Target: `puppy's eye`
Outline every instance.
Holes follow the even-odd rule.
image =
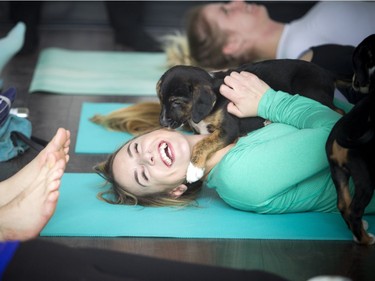
[[[176,106],[180,106],[184,103],[182,101],[176,100],[177,101],[173,101],[173,105]]]
[[[174,99],[171,99],[170,101],[172,106],[175,107],[179,107],[183,105],[184,103],[184,101],[180,99],[176,99],[178,98]]]

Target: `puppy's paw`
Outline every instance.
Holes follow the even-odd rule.
[[[362,225],[365,231],[366,230],[367,231],[369,227],[369,225],[367,221],[363,219],[362,221]]]
[[[201,168],[194,166],[190,161],[187,171],[186,179],[188,183],[192,183],[197,181],[203,177],[204,173],[204,168]]]
[[[372,245],[375,244],[375,236],[371,233],[367,233],[370,238],[371,239],[364,244],[368,245]],[[367,221],[366,220],[362,220],[362,225],[365,231],[367,231],[369,227],[369,225]],[[361,244],[359,240],[353,235],[353,239],[356,243]]]
[[[371,233],[367,233],[370,238],[370,240],[368,242],[364,243],[360,243],[360,242],[353,234],[353,240],[358,244],[373,245],[375,244],[375,236]]]
[[[375,243],[375,238],[374,234],[370,233],[368,233],[371,239],[370,243],[368,244],[370,245],[374,245]]]

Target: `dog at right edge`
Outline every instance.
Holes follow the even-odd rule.
[[[362,220],[365,209],[373,197],[375,186],[375,76],[375,33],[362,41],[356,48],[353,54],[353,68],[354,72],[353,81],[353,89],[368,94],[356,104],[349,113],[345,115],[335,124],[327,141],[326,148],[327,155],[330,166],[332,178],[336,188],[337,194],[337,204],[342,216],[352,233],[356,242],[365,245],[370,245],[375,243],[375,236],[367,232],[368,223]],[[355,186],[353,197],[351,195],[349,189],[349,180],[351,176]]]

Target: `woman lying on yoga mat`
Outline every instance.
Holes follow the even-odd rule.
[[[315,46],[326,44],[335,44],[356,46],[366,37],[375,32],[375,24],[372,19],[375,12],[375,3],[367,2],[320,2],[314,5],[304,16],[289,23],[285,23],[273,20],[269,15],[266,6],[260,4],[248,3],[240,1],[235,1],[227,3],[213,3],[200,5],[190,10],[187,16],[186,33],[187,39],[170,36],[165,48],[168,56],[173,64],[196,64],[202,67],[214,69],[221,69],[236,66],[258,60],[287,58],[292,59],[303,58],[310,61],[314,58],[311,51],[304,57],[304,52]],[[329,52],[329,56],[336,56],[335,52]],[[323,54],[328,51],[323,49]]]
[[[206,167],[204,180],[206,188],[214,188],[225,202],[234,208],[261,213],[283,213],[313,211],[336,212],[336,191],[331,179],[325,152],[325,143],[332,127],[341,116],[318,102],[297,95],[293,96],[283,92],[276,92],[256,76],[247,72],[233,73],[226,77],[220,89],[221,93],[232,101],[228,107],[228,111],[239,117],[259,116],[272,121],[270,125],[252,132],[235,143],[217,152],[209,161]],[[105,163],[99,164],[96,168],[111,185],[109,190],[99,195],[102,199],[114,204],[136,204],[152,206],[185,205],[192,203],[200,188],[198,184],[190,186],[186,183],[185,178],[190,159],[192,146],[205,136],[184,134],[178,131],[163,129],[158,129],[134,138],[110,156]],[[375,199],[367,208],[367,212],[375,212]]]

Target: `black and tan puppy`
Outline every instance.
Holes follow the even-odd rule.
[[[217,72],[209,73],[201,68],[190,66],[175,66],[164,73],[157,84],[157,91],[161,104],[160,122],[163,127],[176,128],[188,123],[197,133],[208,134],[206,138],[198,143],[193,149],[191,162],[187,172],[187,182],[194,182],[200,179],[203,175],[206,161],[213,153],[229,144],[234,142],[237,138],[264,126],[268,122],[261,117],[238,118],[228,113],[227,108],[228,100],[219,93],[220,86],[223,82],[224,77],[234,71]],[[324,70],[314,64],[299,60],[271,60],[245,65],[233,70],[238,72],[245,70],[253,73],[263,80],[275,90],[281,90],[293,94],[299,94],[316,100],[336,110],[341,111],[333,105],[334,85],[333,78]]]
[[[352,57],[354,74],[353,78],[352,85],[355,90],[363,94],[367,94],[369,91],[370,82],[370,78],[375,72],[375,48],[374,50],[375,42],[375,34],[372,34],[363,40],[356,48],[353,54],[353,59]]]
[[[327,141],[326,150],[330,166],[332,178],[336,188],[337,194],[337,204],[343,218],[354,235],[354,240],[360,244],[369,245],[375,243],[375,236],[366,232],[367,223],[362,221],[362,218],[366,207],[369,203],[373,196],[375,185],[375,83],[375,35],[371,35],[361,42],[355,50],[353,54],[353,67],[355,74],[353,78],[353,88],[368,94],[356,104],[350,112],[345,115],[335,124]],[[354,194],[351,194],[349,188],[349,180],[351,177],[355,186]]]

